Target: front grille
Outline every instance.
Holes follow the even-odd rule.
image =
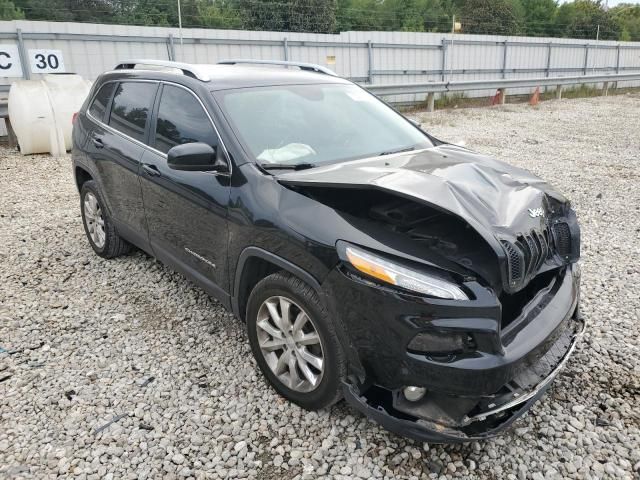
[[[542,233],[532,230],[529,234],[517,236],[516,244],[524,254],[525,272],[525,276],[530,275],[538,270],[551,253],[550,237],[546,230]]]
[[[553,243],[552,236],[549,231],[546,229],[542,231],[532,230],[525,234],[518,235],[515,242],[511,242],[506,240],[500,240],[507,255],[508,279],[511,291],[522,285],[541,268],[545,261],[553,255],[554,248]]]
[[[513,244],[505,240],[501,240],[507,254],[507,259],[509,274],[509,284],[516,284],[521,282],[523,274],[523,261],[522,257],[518,252]]]
[[[562,256],[568,256],[571,252],[571,238],[569,226],[567,223],[561,222],[553,225],[553,228],[555,244],[558,254]]]

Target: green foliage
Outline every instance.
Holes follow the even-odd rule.
[[[338,0],[337,17],[338,31],[359,30],[398,31],[445,31],[450,29],[451,21],[452,2],[448,0]]]
[[[463,3],[461,11],[463,20],[464,33],[487,34],[514,35],[521,33],[524,20],[524,14],[522,6],[518,0],[467,0]]]
[[[261,0],[235,0],[235,6],[242,14],[245,28],[259,30],[330,33],[334,31],[336,26],[336,0],[291,0],[283,1]]]
[[[31,20],[60,21],[90,22],[101,23],[106,19],[115,18],[117,14],[112,2],[108,0],[13,0],[13,3],[24,12],[26,19]]]
[[[621,30],[620,25],[615,22],[611,14],[602,8],[602,2],[599,0],[575,0],[574,2],[561,5],[558,10],[556,35],[574,38],[597,38],[599,25],[599,39],[614,40],[620,36]]]
[[[200,2],[198,13],[200,17],[201,25],[211,28],[230,29],[242,29],[244,24],[243,19],[237,10],[233,8],[232,2],[224,1],[217,1],[212,3],[204,2]]]
[[[640,5],[623,4],[607,10],[601,0],[577,0],[560,4],[558,0],[181,0],[182,23],[184,27],[194,27],[330,33],[353,30],[451,32],[453,16],[462,24],[462,33],[541,36],[553,36],[595,39],[600,25],[599,38],[635,41],[640,41]],[[178,26],[177,0],[0,0],[0,19],[26,18],[32,20],[67,21],[172,26]]]
[[[289,9],[289,22],[288,31],[303,32],[312,32],[331,33],[335,30],[336,24],[336,12],[337,6],[335,0],[289,0],[290,4]]]
[[[381,3],[376,0],[337,0],[337,31],[364,30],[383,30],[380,15],[380,9]]]
[[[117,4],[115,14],[114,23],[141,25],[152,25],[167,26],[171,25],[167,11],[157,6],[153,0],[137,0],[136,2]]]
[[[556,0],[521,0],[524,16],[524,28],[522,33],[528,36],[553,36],[555,33],[555,18],[558,6]]]
[[[24,18],[24,14],[12,1],[8,0],[0,0],[0,20],[9,20],[22,19]]]
[[[626,41],[636,41],[640,40],[640,5],[626,4],[621,4],[609,10],[610,14],[616,23],[620,26],[621,30],[619,40]]]

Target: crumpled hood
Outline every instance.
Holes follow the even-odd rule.
[[[550,199],[566,204],[566,199],[543,180],[527,171],[453,145],[446,144],[428,149],[389,156],[353,161],[278,175],[278,181],[283,184],[360,188],[365,186],[383,189],[424,202],[434,207],[451,213],[463,219],[487,240],[496,238],[496,234],[515,235],[519,232],[542,227],[551,208]],[[544,209],[545,216],[531,215],[528,209]]]

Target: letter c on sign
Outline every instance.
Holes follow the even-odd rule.
[[[12,67],[12,63],[10,60],[9,62],[4,64],[0,62],[0,69],[6,70],[11,68]],[[11,58],[9,54],[7,52],[1,51],[0,52],[0,57],[3,57],[9,59]]]

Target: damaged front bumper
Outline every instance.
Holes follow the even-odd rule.
[[[343,384],[343,394],[346,401],[352,406],[390,431],[406,437],[425,442],[440,443],[456,443],[484,439],[496,435],[508,427],[528,410],[546,391],[572,354],[578,341],[585,329],[585,323],[583,319],[572,318],[572,324],[560,337],[548,352],[537,362],[524,369],[498,392],[494,395],[475,398],[456,397],[436,394],[436,398],[429,398],[429,392],[425,397],[426,402],[415,404],[407,401],[399,390],[391,393],[391,403],[385,406],[384,392],[378,391],[360,393],[356,387],[347,383]],[[461,421],[452,426],[450,416],[438,409],[438,404],[447,403],[449,407],[459,404],[463,409],[475,404],[471,411],[463,416]],[[530,384],[531,378],[539,378],[539,382],[532,386]],[[440,414],[440,418],[428,418],[435,413]]]
[[[359,284],[343,276],[333,275],[327,285],[339,301],[337,309],[350,338],[351,352],[356,354],[359,371],[351,375],[343,387],[344,398],[353,406],[389,430],[404,436],[427,442],[462,442],[490,437],[502,431],[528,410],[535,401],[542,396],[570,357],[585,327],[579,312],[579,269],[574,265],[562,270],[523,307],[520,315],[506,326],[502,325],[499,305],[495,297],[483,296],[487,289],[473,287],[475,299],[464,306],[442,301],[409,299],[381,290],[376,286]],[[447,356],[434,356],[412,351],[408,346],[415,336],[435,327],[441,332],[462,333],[471,339],[472,349]],[[402,392],[407,385],[427,389],[424,397],[409,401]],[[355,283],[347,289],[346,280]]]

